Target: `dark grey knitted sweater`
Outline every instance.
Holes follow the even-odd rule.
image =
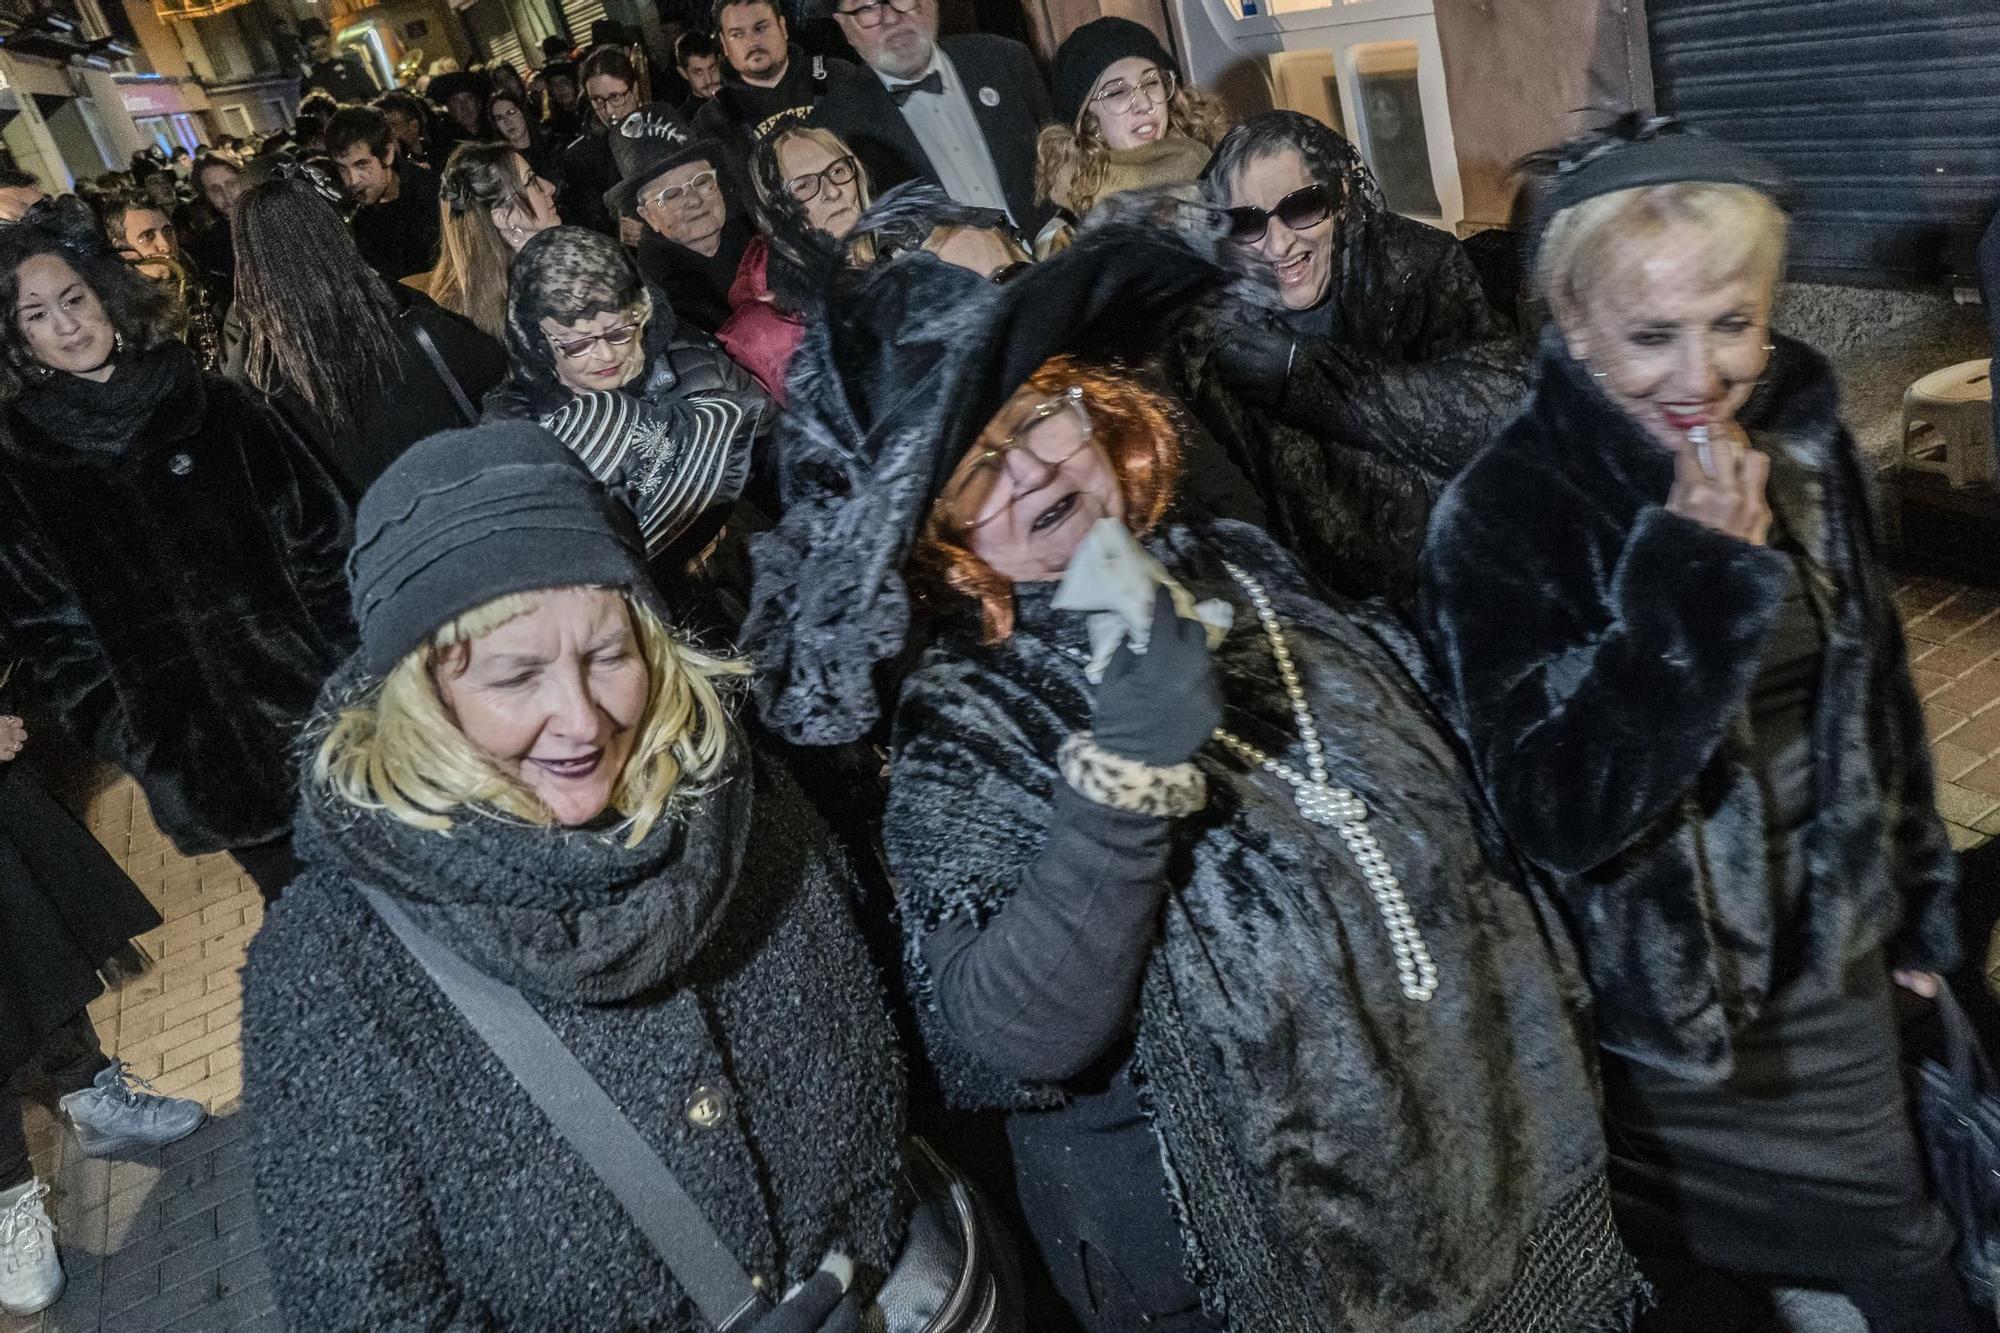
[[[629,853],[600,838],[461,817],[448,837],[308,801],[297,830],[307,873],[288,890],[253,943],[245,973],[245,1097],[255,1125],[255,1183],[284,1311],[296,1330],[496,1329],[687,1330],[703,1327],[673,1279],[615,1202],[354,890],[365,881],[415,903],[423,922],[472,957],[502,948],[546,978],[534,947],[566,935],[600,963],[597,978],[672,965],[629,999],[591,1005],[526,989],[537,1008],[675,1172],[744,1266],[782,1292],[837,1247],[878,1277],[895,1257],[904,1230],[892,1188],[904,1118],[904,1079],[880,988],[848,911],[851,870],[789,775],[760,764],[692,803],[684,818]],[[719,1090],[726,1113],[706,1129],[688,1114],[696,1088]],[[737,861],[733,891],[711,892],[709,862]],[[714,836],[715,806],[750,826]],[[619,940],[619,916],[645,917],[647,929]],[[653,908],[626,912],[651,892]]]

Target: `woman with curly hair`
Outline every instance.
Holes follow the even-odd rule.
[[[1041,259],[1068,245],[1076,225],[1104,199],[1127,190],[1195,182],[1228,127],[1227,113],[1210,95],[1179,81],[1173,61],[1150,30],[1125,18],[1104,17],[1077,28],[1060,46],[1055,57],[1055,102],[1059,121],[1042,129],[1037,144],[1036,194],[1060,210],[1036,238],[1035,251]]]
[[[340,491],[307,442],[268,399],[244,385],[199,371],[194,352],[172,338],[173,306],[164,292],[113,254],[81,200],[62,199],[0,233],[0,404],[0,639],[23,658],[17,682],[80,742],[137,778],[161,827],[184,856],[230,850],[269,898],[290,878],[293,787],[290,734],[351,642],[342,571],[350,524]]]

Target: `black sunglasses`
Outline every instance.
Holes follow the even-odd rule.
[[[1255,244],[1264,239],[1271,219],[1275,217],[1291,230],[1300,231],[1319,225],[1330,217],[1336,205],[1324,186],[1313,184],[1284,195],[1270,211],[1248,205],[1224,210],[1229,219],[1229,239],[1244,244]]]

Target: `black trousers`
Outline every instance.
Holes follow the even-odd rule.
[[[61,1096],[87,1087],[109,1062],[103,1052],[87,1012],[79,1012],[45,1039],[28,1066],[7,1072],[0,1084],[0,1191],[26,1182],[32,1174],[23,1116],[27,1100],[41,1101],[52,1109]]]
[[[1774,995],[1763,1014],[1736,1035],[1736,1072],[1721,1086],[1692,1083],[1612,1056],[1606,1060],[1607,1119],[1614,1207],[1635,1256],[1668,1264],[1687,1261],[1725,1271],[1796,1280],[1841,1290],[1863,1311],[1874,1330],[1949,1333],[1978,1328],[1952,1266],[1955,1235],[1929,1190],[1908,1107],[1886,963],[1877,953],[1859,961],[1837,985],[1805,976]]]
[[[277,901],[282,891],[298,874],[300,867],[293,852],[292,839],[288,836],[263,844],[232,849],[231,853],[245,873],[253,880],[266,906]]]

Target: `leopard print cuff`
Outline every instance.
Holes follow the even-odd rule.
[[[1063,743],[1058,756],[1059,771],[1072,788],[1089,800],[1119,810],[1160,817],[1175,817],[1198,812],[1206,803],[1205,777],[1192,761],[1164,767],[1150,765],[1112,753],[1097,745],[1089,732],[1074,734]]]

